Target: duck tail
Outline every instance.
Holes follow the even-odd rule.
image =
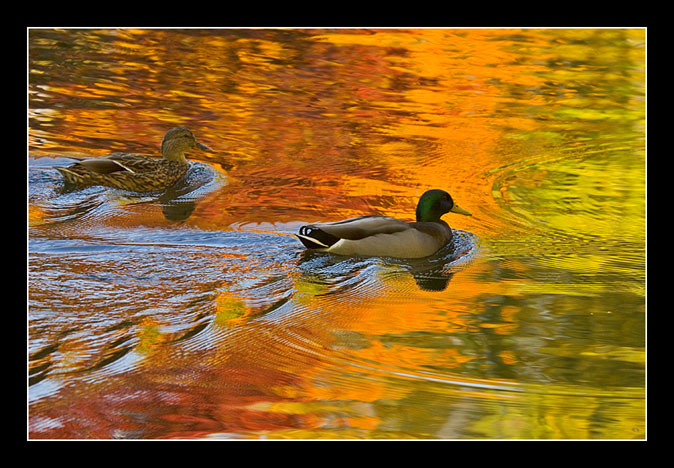
[[[314,226],[302,226],[296,235],[306,248],[311,249],[325,249],[330,247],[341,239],[325,232]]]

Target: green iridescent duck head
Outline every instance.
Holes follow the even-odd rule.
[[[449,194],[445,191],[438,189],[433,189],[424,193],[419,200],[416,211],[416,218],[417,222],[436,222],[440,221],[441,216],[449,212],[457,213],[463,215],[472,216],[471,213],[457,205]]]

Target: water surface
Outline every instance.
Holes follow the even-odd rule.
[[[465,30],[292,30],[32,29],[29,33],[29,181],[28,416],[30,438],[208,438],[645,439],[645,31],[641,30]],[[307,254],[293,234],[304,223],[377,213],[412,221],[418,196],[429,188],[444,188],[474,216],[445,215],[456,234],[451,246],[421,261]],[[69,164],[70,157],[99,156],[116,150],[156,155],[164,131],[176,125],[186,126],[215,152],[190,154],[192,166],[184,182],[162,193],[140,194],[99,187],[67,192],[53,166]]]

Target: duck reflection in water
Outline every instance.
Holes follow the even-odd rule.
[[[167,189],[159,196],[158,201],[160,202],[162,212],[165,218],[170,221],[182,221],[190,217],[196,206],[195,201],[190,198],[182,198],[180,196],[190,192],[190,188],[183,183],[179,183],[174,186]]]
[[[454,246],[450,245],[431,257],[422,259],[399,259],[387,257],[339,256],[308,250],[301,253],[298,263],[298,268],[304,277],[311,278],[312,282],[336,286],[336,289],[348,288],[351,283],[351,278],[355,278],[363,271],[371,267],[378,268],[382,266],[394,267],[396,271],[403,271],[411,275],[420,289],[427,291],[442,291],[446,289],[452,277],[456,271],[450,264],[460,258]],[[353,280],[354,285],[359,281]]]

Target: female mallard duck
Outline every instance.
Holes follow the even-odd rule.
[[[68,167],[56,168],[63,176],[67,182],[80,186],[103,185],[131,191],[142,192],[162,190],[173,185],[185,175],[189,166],[184,153],[193,149],[212,151],[210,148],[198,142],[191,131],[182,127],[175,127],[166,133],[161,144],[162,159],[139,155],[117,152],[106,156],[86,159],[80,161]]]
[[[447,192],[434,188],[424,193],[419,200],[416,211],[416,222],[409,223],[389,217],[372,215],[358,217],[331,223],[317,223],[301,227],[297,236],[307,249],[344,255],[381,256],[400,258],[420,258],[432,255],[451,241],[452,231],[448,224],[439,218],[446,213],[452,212],[470,216],[471,213],[459,207]]]

